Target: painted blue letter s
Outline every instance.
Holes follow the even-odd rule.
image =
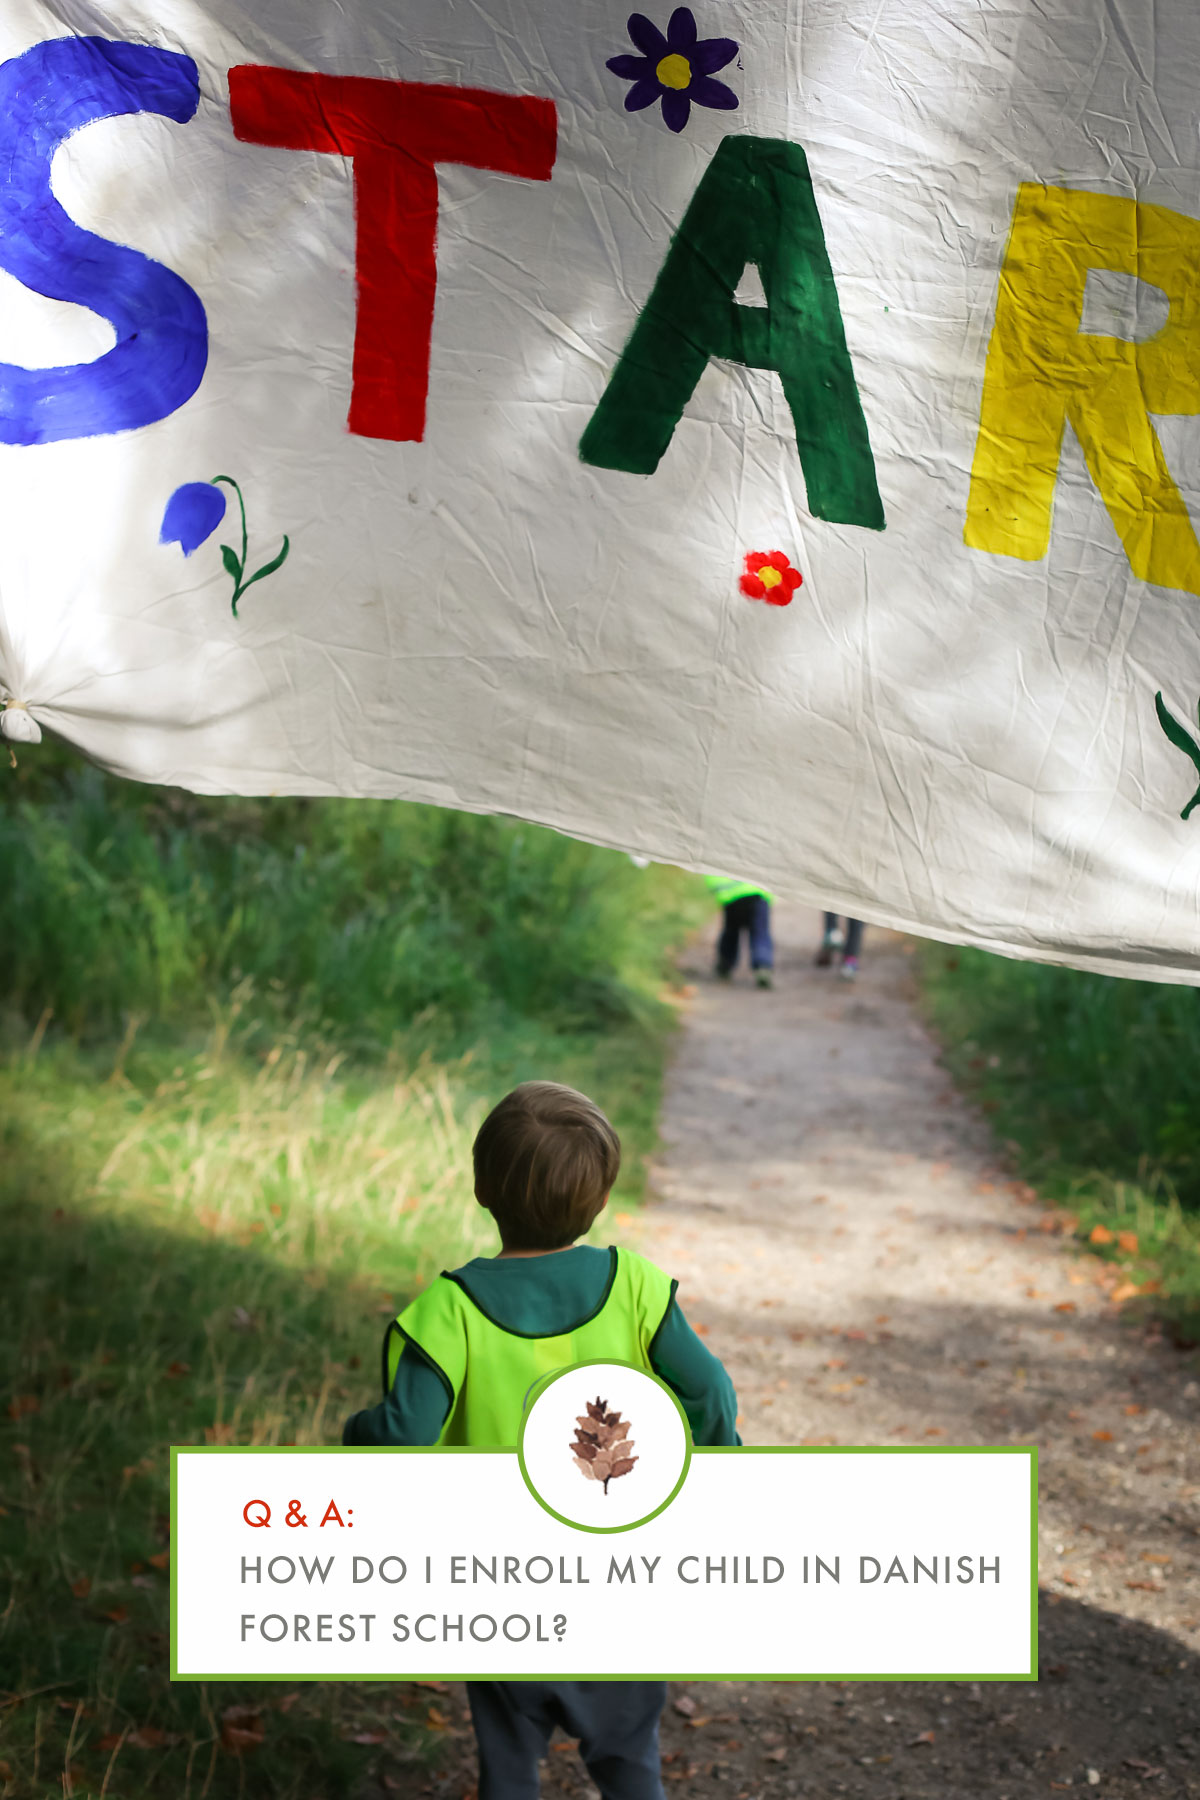
[[[183,405],[199,386],[207,363],[207,320],[201,300],[178,275],[134,250],[85,231],[70,219],[51,192],[50,177],[53,154],[67,137],[90,122],[148,111],[182,123],[194,116],[199,97],[198,73],[192,58],[157,48],[98,38],[65,37],[46,41],[0,66],[0,266],[31,290],[52,299],[80,304],[108,320],[116,332],[116,346],[90,363],[35,369],[0,362],[0,444],[31,445],[133,430],[162,419]]]

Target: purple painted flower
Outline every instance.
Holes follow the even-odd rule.
[[[159,541],[163,544],[178,543],[185,557],[189,556],[213,533],[224,517],[226,509],[226,499],[220,488],[209,482],[189,482],[178,487],[167,502],[163,518]]]
[[[712,77],[738,54],[738,43],[726,38],[699,40],[695,18],[688,7],[680,6],[672,13],[665,36],[644,16],[635,12],[627,21],[628,34],[641,55],[620,55],[609,59],[606,66],[616,75],[632,83],[624,102],[626,111],[637,111],[661,101],[663,120],[674,133],[682,132],[687,124],[692,103],[714,109],[733,110],[740,104],[732,89]]]

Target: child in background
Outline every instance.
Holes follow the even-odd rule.
[[[620,1166],[620,1140],[604,1114],[583,1094],[551,1082],[527,1082],[503,1099],[483,1123],[474,1144],[475,1195],[497,1222],[502,1250],[438,1277],[388,1328],[384,1343],[385,1397],[378,1405],[349,1419],[342,1438],[347,1445],[517,1445],[525,1395],[541,1375],[582,1361],[612,1358],[652,1371],[669,1385],[684,1407],[696,1445],[736,1445],[736,1396],[727,1373],[690,1329],[675,1298],[676,1282],[634,1252],[579,1243],[605,1205]],[[580,1753],[604,1800],[663,1800],[657,1732],[667,1684],[658,1682],[516,1682],[467,1683],[480,1760],[479,1800],[538,1800],[538,1766],[556,1724],[579,1743]]]
[[[854,980],[858,973],[864,927],[862,921],[847,918],[845,935],[841,932],[839,915],[826,911],[823,939],[814,959],[817,967],[827,967],[831,965],[837,952],[841,952],[840,974],[843,979]]]
[[[717,946],[715,972],[719,979],[729,979],[738,963],[741,936],[744,931],[748,936],[751,968],[759,988],[770,989],[773,983],[773,946],[770,927],[771,894],[752,883],[722,876],[706,876],[706,883],[724,909],[724,922]]]

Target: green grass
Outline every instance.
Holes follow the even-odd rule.
[[[470,1141],[486,1107],[518,1080],[540,1074],[585,1088],[614,1117],[627,1154],[613,1212],[636,1205],[655,1132],[663,1063],[674,1015],[665,981],[668,949],[708,907],[694,880],[513,823],[373,804],[209,801],[121,786],[65,760],[30,776],[23,769],[0,807],[0,837],[10,885],[1,958],[7,1002],[0,1059],[0,1216],[5,1270],[4,1413],[0,1418],[0,1560],[9,1592],[0,1621],[0,1788],[7,1800],[104,1794],[107,1800],[218,1800],[249,1794],[304,1800],[417,1789],[440,1736],[424,1728],[429,1699],[408,1687],[173,1686],[167,1680],[169,1444],[337,1443],[345,1415],[378,1397],[378,1349],[387,1317],[436,1270],[494,1245],[493,1229],[471,1197]],[[248,1739],[231,1736],[225,1713],[252,1708]]]
[[[555,1028],[596,1029],[652,1011],[657,953],[677,934],[695,884],[671,870],[637,870],[627,857],[516,822],[381,801],[217,800],[123,784],[52,751],[47,765],[23,756],[17,771],[0,774],[0,864],[5,870],[5,930],[0,936],[0,994],[30,1023],[47,1007],[70,1034],[87,1039],[120,1033],[132,1017],[171,1027],[208,1020],[213,1004],[252,994],[255,1016],[337,1042],[354,1056],[374,1058],[418,1029],[443,1049],[471,1041],[479,1026],[528,1016]]]
[[[1200,1110],[1193,1095],[1200,1068],[1200,994],[1195,989],[1109,978],[926,943],[919,957],[926,1008],[956,1079],[984,1106],[1028,1182],[1078,1215],[1080,1237],[1105,1258],[1120,1264],[1127,1287],[1139,1286],[1181,1341],[1200,1341]]]

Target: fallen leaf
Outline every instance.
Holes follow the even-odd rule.
[[[697,1701],[687,1694],[677,1697],[673,1703],[673,1711],[689,1719],[697,1713]]]
[[[787,1754],[787,1749],[785,1745],[780,1747],[766,1751],[764,1754],[764,1760],[770,1761],[776,1763],[782,1763],[786,1760]]]
[[[1076,1303],[1069,1301],[1056,1303],[1054,1310],[1060,1313],[1072,1313],[1076,1311]]]
[[[81,1600],[87,1597],[91,1588],[90,1578],[82,1576],[71,1584],[71,1591],[74,1597]]]
[[[343,1733],[343,1741],[365,1746],[374,1746],[387,1742],[388,1732],[379,1730],[369,1731],[351,1732]]]
[[[126,1622],[128,1618],[128,1610],[123,1606],[119,1606],[109,1611],[105,1612],[103,1616],[112,1622],[113,1624],[120,1625]]]
[[[135,1728],[128,1733],[125,1740],[126,1744],[136,1749],[149,1750],[161,1748],[176,1741],[176,1738],[159,1728],[148,1725]]]
[[[170,1566],[170,1550],[151,1554],[147,1559],[150,1566],[161,1571],[167,1571]]]
[[[1113,1441],[1113,1433],[1105,1429],[1101,1429],[1093,1432],[1092,1437],[1094,1441],[1105,1442],[1109,1442]]]
[[[1141,1560],[1148,1563],[1160,1565],[1169,1565],[1172,1559],[1169,1555],[1150,1552],[1147,1551],[1142,1553]]]
[[[241,1755],[259,1748],[264,1742],[265,1736],[261,1708],[243,1705],[233,1705],[222,1711],[220,1740],[223,1748],[234,1755]]]
[[[449,1690],[446,1682],[433,1679],[422,1679],[413,1683],[415,1687],[446,1694]]]
[[[1134,1579],[1126,1581],[1124,1585],[1128,1589],[1145,1591],[1156,1594],[1161,1594],[1167,1591],[1162,1583],[1151,1581]]]
[[[36,1414],[40,1409],[40,1401],[36,1395],[17,1395],[8,1405],[6,1409],[8,1416],[15,1421],[32,1414]]]
[[[1088,1241],[1093,1244],[1100,1245],[1105,1245],[1114,1241],[1114,1233],[1104,1225],[1099,1223],[1093,1226],[1088,1236]]]
[[[1114,1303],[1120,1303],[1137,1296],[1142,1291],[1135,1282],[1123,1281],[1111,1291],[1111,1298]]]
[[[124,1742],[124,1733],[108,1733],[100,1738],[95,1747],[97,1751],[106,1752],[113,1750]]]
[[[557,1741],[550,1746],[552,1753],[557,1753],[561,1754],[575,1752],[578,1748],[578,1740],[571,1740],[567,1740]]]
[[[1138,1252],[1138,1233],[1128,1230],[1122,1230],[1117,1233],[1117,1243],[1120,1250],[1131,1255]]]
[[[696,1717],[687,1719],[687,1728],[692,1729],[699,1729],[707,1725],[711,1722],[711,1715],[697,1715]]]
[[[450,1726],[451,1720],[435,1705],[431,1704],[427,1710],[425,1723],[428,1727],[435,1730],[445,1730]]]
[[[293,1690],[275,1702],[276,1709],[282,1713],[286,1714],[291,1711],[301,1698],[300,1690]]]
[[[208,1445],[229,1445],[233,1440],[234,1433],[232,1425],[228,1423],[217,1423],[205,1429],[205,1440]]]
[[[1145,1410],[1142,1406],[1136,1403],[1132,1403],[1125,1406],[1123,1410],[1126,1416],[1135,1416],[1140,1414]]]
[[[177,1360],[170,1363],[166,1371],[167,1377],[177,1378],[191,1374],[191,1365],[184,1361]]]
[[[919,1734],[909,1741],[909,1747],[915,1747],[934,1744],[936,1740],[936,1734],[934,1730],[930,1729]]]

